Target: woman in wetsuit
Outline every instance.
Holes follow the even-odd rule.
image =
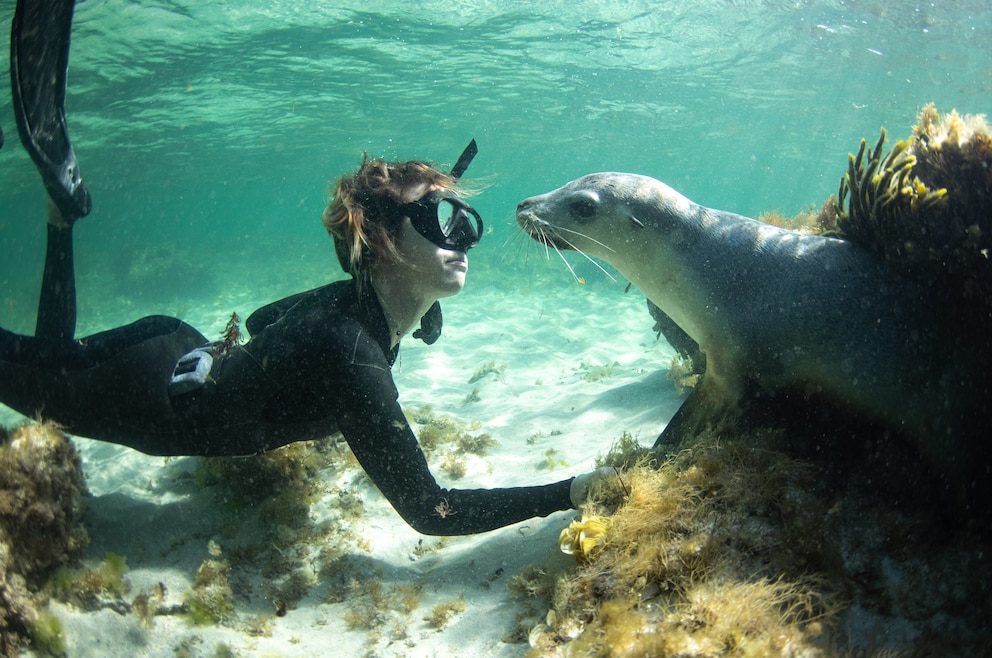
[[[22,336],[0,329],[0,401],[28,416],[56,420],[70,433],[129,446],[156,455],[247,455],[340,431],[367,473],[401,516],[420,533],[449,535],[481,532],[579,505],[599,471],[544,486],[468,490],[439,488],[401,410],[391,372],[401,338],[419,324],[414,336],[431,344],[441,333],[440,299],[458,293],[464,284],[468,263],[466,252],[477,244],[483,231],[480,215],[458,195],[457,180],[474,154],[474,141],[449,174],[420,161],[396,163],[367,159],[355,174],[340,179],[323,217],[342,267],[353,277],[283,299],[255,311],[247,320],[248,343],[212,342],[177,318],[155,316],[80,339],[74,338],[76,316],[72,242],[73,224],[92,207],[69,140],[63,108],[72,0],[44,0],[18,3],[11,35],[14,108],[21,140],[41,173],[49,198],[47,252],[35,336]],[[437,515],[436,508],[442,503],[455,514]]]
[[[49,318],[37,336],[22,336],[0,329],[0,401],[26,415],[56,420],[71,433],[125,445],[155,455],[245,455],[272,449],[294,441],[320,438],[339,430],[374,483],[408,524],[424,534],[460,534],[484,531],[571,507],[581,501],[594,473],[545,486],[468,490],[439,488],[401,409],[391,371],[402,336],[419,326],[414,335],[429,343],[440,335],[441,313],[437,300],[461,291],[468,267],[466,252],[477,244],[483,230],[479,214],[458,195],[456,178],[420,161],[392,163],[367,159],[355,174],[341,178],[324,216],[341,264],[353,277],[284,299],[255,311],[244,323],[251,337],[244,345],[212,343],[192,327],[175,318],[155,316],[76,340],[67,317],[58,328],[59,310],[71,307],[71,270],[63,266],[71,260],[71,226],[51,203],[48,260],[56,259],[63,279],[46,275],[39,317]],[[441,516],[434,510],[443,502],[458,513]]]

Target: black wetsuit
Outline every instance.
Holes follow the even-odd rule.
[[[196,380],[202,385],[181,391],[168,385],[180,358],[208,342],[198,331],[174,317],[154,316],[82,339],[75,339],[76,307],[71,224],[88,213],[92,205],[69,139],[64,110],[65,88],[74,0],[18,0],[11,32],[11,68],[14,111],[21,140],[38,169],[58,216],[48,227],[47,250],[35,337],[22,336],[0,329],[0,401],[25,415],[58,421],[71,433],[130,446],[146,453],[162,455],[243,455],[265,451],[295,441],[324,437],[339,429],[369,476],[404,519],[418,531],[429,534],[463,534],[484,531],[570,507],[569,480],[546,486],[479,490],[440,489],[400,408],[390,370],[396,356],[383,313],[370,287],[362,297],[353,282],[339,282],[276,302],[258,310],[245,322],[252,340],[215,358],[208,377]],[[443,516],[435,510],[442,504],[452,512]],[[457,177],[468,163],[459,159]]]
[[[421,533],[452,535],[484,531],[570,507],[568,480],[545,486],[476,490],[440,489],[400,408],[390,370],[399,348],[390,349],[389,329],[377,300],[370,291],[361,297],[353,281],[341,281],[270,304],[254,312],[245,323],[252,339],[215,360],[208,381],[199,389],[170,397],[168,384],[178,358],[208,341],[195,329],[175,318],[155,315],[126,326],[76,340],[21,336],[0,329],[0,401],[26,415],[55,420],[74,434],[121,444],[155,455],[244,455],[265,451],[294,441],[321,438],[339,429],[369,476],[405,521]],[[454,513],[441,517],[435,509],[443,500]]]

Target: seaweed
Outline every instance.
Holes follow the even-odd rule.
[[[668,375],[673,382],[678,395],[683,395],[687,389],[694,389],[700,382],[704,372],[696,367],[696,360],[690,357],[683,357],[679,355],[675,355],[672,359]],[[705,367],[705,361],[702,366]]]
[[[224,356],[228,354],[243,342],[243,336],[240,327],[240,318],[236,312],[233,312],[228,320],[222,333],[221,340],[210,343],[208,346],[215,356]]]
[[[474,370],[468,381],[470,385],[492,374],[500,382],[504,381],[504,374],[508,367],[507,363],[498,363],[494,360],[490,359]]]
[[[479,456],[486,456],[491,448],[497,447],[500,443],[491,437],[490,433],[482,433],[473,435],[466,433],[462,433],[457,437],[456,442],[459,452],[473,454]]]
[[[66,652],[65,634],[62,623],[58,616],[47,610],[40,610],[28,625],[28,630],[33,647],[40,652],[53,656],[64,656]]]
[[[596,468],[610,466],[621,469],[625,469],[633,466],[651,454],[651,450],[640,445],[630,432],[624,431],[618,439],[612,443],[607,453],[596,458],[594,462]]]
[[[583,369],[585,369],[586,373],[583,378],[586,382],[592,383],[601,381],[612,376],[617,362],[612,363],[604,366],[591,366],[583,363]]]
[[[435,605],[424,619],[430,627],[439,630],[443,629],[450,621],[453,617],[464,612],[466,608],[466,604],[464,599],[451,599]]]
[[[118,609],[127,609],[123,598],[130,590],[130,582],[124,577],[128,570],[126,557],[107,551],[103,560],[94,568],[74,569],[63,567],[55,571],[46,582],[45,590],[60,601],[72,604],[87,610],[94,610],[106,607]]]
[[[200,487],[222,486],[228,506],[234,511],[256,510],[260,517],[288,527],[300,527],[308,521],[309,507],[319,491],[318,470],[335,460],[324,441],[309,441],[295,443],[260,454],[244,457],[201,457],[194,478]]]
[[[544,453],[544,460],[540,462],[537,466],[538,469],[545,469],[552,473],[557,467],[563,467],[567,468],[568,465],[564,459],[558,457],[559,451],[555,448],[548,448]]]
[[[230,585],[230,566],[227,561],[205,560],[198,569],[193,585],[184,597],[187,608],[186,617],[193,626],[205,626],[232,621],[234,613],[233,592]]]
[[[534,657],[564,651],[571,655],[601,655],[610,651],[624,655],[762,655],[784,645],[812,649],[820,646],[823,633],[840,608],[838,592],[822,578],[809,576],[819,535],[811,530],[807,520],[819,513],[815,506],[805,509],[809,472],[804,465],[771,448],[777,440],[773,432],[738,440],[707,434],[661,465],[642,455],[631,435],[625,433],[611,451],[621,463],[635,462],[623,475],[622,491],[596,491],[582,508],[582,519],[562,530],[558,547],[576,558],[576,570],[553,579],[539,567],[510,579],[514,590],[550,600],[551,612],[530,634]]]
[[[849,155],[848,171],[841,180],[836,203],[836,222],[839,236],[848,239],[879,255],[889,267],[935,289],[937,295],[961,297],[988,306],[992,289],[992,261],[988,258],[992,245],[992,137],[982,116],[959,116],[955,111],[941,117],[932,103],[923,108],[910,138],[896,142],[887,154],[882,154],[887,132],[883,129],[873,149],[862,139],[858,153]]]
[[[452,417],[435,415],[430,407],[419,407],[414,409],[405,410],[405,415],[411,420],[421,426],[417,433],[418,441],[425,455],[431,460],[442,445],[453,445],[459,454],[474,454],[478,456],[485,456],[489,450],[500,444],[487,433],[473,433],[481,426],[477,421],[467,425]],[[455,466],[454,471],[459,471],[447,454],[444,459],[449,467]],[[442,469],[446,468],[443,462]]]
[[[452,480],[458,480],[465,476],[467,471],[464,459],[453,453],[449,452],[444,457],[440,465],[441,470]]]

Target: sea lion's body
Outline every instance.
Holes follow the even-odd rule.
[[[987,415],[987,348],[960,339],[961,319],[943,316],[924,291],[890,271],[867,251],[842,240],[779,229],[742,216],[700,206],[657,180],[632,174],[603,173],[584,176],[552,192],[522,201],[517,210],[518,223],[534,238],[557,247],[578,250],[609,262],[689,335],[706,355],[706,372],[702,389],[692,395],[734,401],[747,389],[770,392],[792,389],[831,399],[897,431],[918,439],[922,452],[951,471],[968,470],[959,446],[974,439]]]

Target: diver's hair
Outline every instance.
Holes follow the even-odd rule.
[[[334,241],[336,253],[342,268],[360,281],[366,280],[374,263],[381,258],[396,260],[400,258],[395,241],[396,222],[395,206],[411,200],[404,198],[404,193],[412,187],[421,186],[457,189],[457,180],[424,161],[388,162],[381,159],[371,159],[365,154],[361,165],[355,173],[343,176],[333,185],[330,202],[322,214],[322,222]]]

